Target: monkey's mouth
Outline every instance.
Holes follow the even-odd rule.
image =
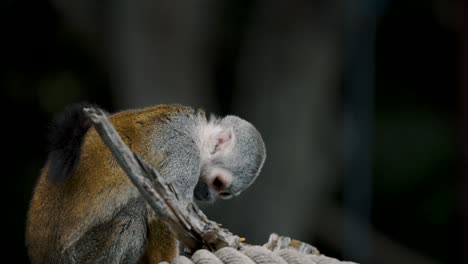
[[[204,182],[201,180],[199,180],[194,190],[194,196],[195,200],[205,202],[212,202],[217,198],[212,193],[209,186]]]

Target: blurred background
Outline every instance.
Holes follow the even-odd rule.
[[[468,183],[468,121],[467,32],[463,25],[463,2],[459,0],[302,0],[175,1],[3,0],[0,9],[2,43],[0,66],[3,136],[6,152],[2,199],[6,252],[18,263],[28,263],[24,242],[25,215],[39,171],[46,158],[48,125],[55,114],[71,103],[81,101],[94,102],[111,112],[163,103],[182,103],[220,115],[236,114],[252,122],[263,135],[269,155],[259,180],[238,199],[220,202],[205,208],[207,215],[254,244],[266,243],[269,233],[274,232],[308,242],[327,255],[363,263],[468,263],[468,217],[466,188]]]

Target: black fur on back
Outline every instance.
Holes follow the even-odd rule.
[[[84,108],[94,106],[88,103],[77,103],[67,107],[62,113],[58,114],[52,123],[50,129],[49,140],[48,169],[48,180],[56,182],[61,182],[65,181],[72,171],[75,169],[79,162],[82,142],[85,135],[91,125],[82,110]]]

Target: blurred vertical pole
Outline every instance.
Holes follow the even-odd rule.
[[[375,79],[376,27],[377,4],[383,1],[375,0],[345,0],[345,38],[344,109],[345,117],[344,141],[345,169],[343,194],[345,211],[357,216],[362,222],[361,229],[357,230],[350,217],[345,217],[344,224],[343,254],[346,259],[352,259],[364,263],[370,263],[371,254],[370,223],[372,204],[373,162],[374,149],[375,89],[376,83]]]
[[[460,64],[461,68],[460,72],[461,98],[460,102],[461,106],[461,126],[462,150],[461,179],[462,183],[459,190],[461,199],[462,223],[463,232],[462,230],[463,241],[461,250],[463,255],[462,258],[464,263],[468,263],[468,185],[468,16],[468,2],[465,0],[463,8],[463,21],[460,39],[461,44],[460,47],[462,56]]]
[[[337,96],[341,69],[341,12],[339,8],[341,0],[327,1],[303,1],[259,0],[253,4],[246,24],[236,71],[236,81],[232,107],[234,113],[252,122],[261,132],[267,147],[267,159],[261,175],[253,185],[239,197],[217,208],[214,216],[236,233],[245,234],[251,243],[263,243],[271,232],[288,235],[300,240],[313,241],[317,231],[317,219],[322,216],[321,209],[336,183],[337,161],[336,147],[338,126],[336,115]],[[228,203],[234,207],[227,208]]]
[[[210,36],[213,25],[211,19],[213,9],[217,8],[213,1],[186,1],[182,3],[162,0],[158,1],[146,0],[128,1],[118,0],[109,5],[109,33],[108,47],[110,55],[111,80],[114,97],[118,108],[131,107],[139,107],[164,103],[177,103],[210,109],[214,106],[213,87],[210,79],[209,64],[209,51],[207,47],[207,40]]]

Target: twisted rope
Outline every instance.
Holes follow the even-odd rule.
[[[346,264],[356,264],[353,262],[340,261],[321,254],[316,248],[306,243],[291,239],[288,237],[282,237],[272,233],[268,242],[264,246],[259,246],[243,244],[239,250],[229,247],[225,247],[214,252],[202,249],[195,252],[190,259],[184,256],[179,256],[170,263],[173,264]],[[167,262],[162,262],[159,264],[170,264]]]

